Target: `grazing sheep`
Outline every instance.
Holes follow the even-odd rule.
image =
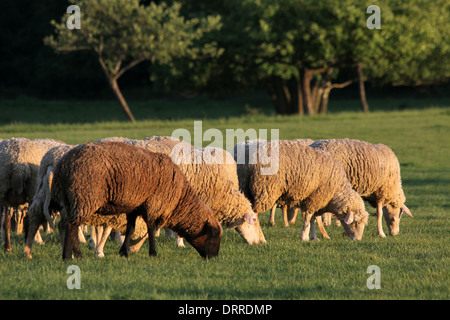
[[[60,230],[63,237],[63,259],[71,259],[73,249],[76,256],[81,257],[76,235],[78,226],[91,219],[95,212],[106,215],[117,215],[125,212],[127,216],[127,224],[125,240],[120,250],[121,255],[128,256],[130,240],[134,230],[137,216],[142,216],[146,220],[150,242],[150,255],[156,255],[155,243],[153,233],[156,228],[167,226],[185,238],[199,253],[204,258],[216,257],[219,250],[222,228],[208,207],[198,197],[180,170],[168,156],[121,143],[103,142],[101,143],[89,143],[74,148],[61,158],[55,169],[52,188],[51,206],[61,212]]]
[[[38,175],[37,190],[30,208],[28,216],[26,220],[25,234],[26,244],[24,251],[24,256],[30,259],[33,258],[31,254],[33,239],[39,227],[47,222],[54,229],[54,224],[50,214],[49,209],[54,168],[59,160],[68,152],[76,146],[72,145],[60,145],[49,150],[43,157],[39,167]],[[122,214],[118,216],[107,216],[94,213],[93,217],[86,224],[92,226],[91,239],[90,245],[95,251],[96,257],[104,257],[103,249],[107,239],[112,230],[120,232],[125,232],[126,228],[126,215]],[[132,244],[130,248],[131,251],[136,251],[135,246],[139,243],[147,238],[147,227],[145,222],[139,216],[136,221],[136,229],[132,236]],[[105,138],[98,141],[123,141],[129,138]],[[81,242],[85,243],[84,236],[80,229],[79,236]]]
[[[412,217],[411,213],[405,204],[405,196],[401,185],[400,166],[397,158],[394,153],[388,146],[381,144],[373,144],[357,140],[343,139],[331,139],[329,140],[320,140],[313,143],[311,147],[329,152],[332,156],[342,164],[346,172],[348,178],[354,190],[360,194],[363,199],[367,201],[376,209],[377,219],[377,230],[380,237],[386,237],[383,231],[382,224],[382,216],[384,216],[390,235],[394,236],[399,233],[399,224],[403,211]]]
[[[54,168],[58,160],[75,146],[64,144],[60,144],[48,150],[42,158],[38,170],[35,194],[29,208],[27,215],[24,220],[25,230],[25,244],[26,244],[24,253],[26,257],[31,258],[31,247],[35,236],[40,226],[48,224],[49,228],[54,229],[54,218],[52,218],[48,208],[50,203],[51,193],[51,186]],[[80,229],[79,235],[82,242],[86,242],[83,234]]]
[[[293,147],[292,142],[283,140],[277,141],[268,141],[258,140],[258,148],[247,148],[246,163],[238,165],[238,174],[241,187],[246,191],[253,206],[253,210],[257,213],[265,212],[275,204],[299,207],[304,213],[301,240],[309,240],[310,220],[315,215],[319,215],[325,212],[332,212],[341,220],[349,238],[357,240],[361,239],[368,216],[362,199],[351,187],[341,164],[327,153],[299,144]],[[261,162],[261,154],[271,155],[272,161],[278,161],[278,170],[263,174],[261,169],[268,166]],[[244,144],[249,147],[254,142],[249,141]]]
[[[245,197],[239,190],[237,186],[238,182],[235,162],[229,153],[222,149],[209,147],[201,149],[192,149],[192,145],[170,137],[154,137],[141,140],[136,140],[124,141],[139,147],[155,152],[160,152],[171,156],[173,161],[180,163],[179,167],[200,198],[210,207],[216,217],[222,224],[228,228],[236,228],[236,231],[250,244],[256,244],[260,242],[265,242],[257,216],[252,210],[250,202]],[[228,162],[221,165],[222,160],[226,160]]]
[[[13,138],[3,140],[0,144],[0,208],[4,209],[2,228],[2,236],[4,243],[4,247],[7,252],[12,251],[10,240],[11,212],[8,208],[17,208],[20,206],[31,202],[35,194],[36,186],[37,174],[40,162],[45,153],[54,146],[62,144],[62,142],[49,139],[45,139],[31,140],[23,138]]]
[[[298,213],[298,208],[293,208],[295,207],[290,208],[289,209],[287,205],[282,206],[284,224],[286,228],[287,226],[288,228],[289,224],[294,224],[295,222],[296,217]],[[314,140],[310,139],[295,139],[293,140],[286,140],[291,142],[288,144],[290,145],[286,145],[287,148],[290,148],[297,144],[308,146],[314,142]],[[274,205],[271,211],[269,221],[270,225],[275,225],[275,212],[277,205]]]

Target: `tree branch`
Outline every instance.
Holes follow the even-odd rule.
[[[146,60],[145,58],[140,58],[131,62],[120,70],[120,71],[115,74],[115,78],[116,80],[124,74],[124,73],[132,68],[138,64]]]
[[[345,82],[339,84],[337,83],[330,85],[329,89],[339,88],[343,88],[355,82],[357,80],[355,79],[351,79],[353,80],[349,80]]]

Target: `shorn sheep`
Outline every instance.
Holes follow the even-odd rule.
[[[129,143],[154,152],[159,152],[171,156],[172,160],[177,164],[201,199],[209,206],[219,221],[221,223],[228,228],[236,228],[236,230],[244,239],[248,244],[256,244],[261,242],[265,242],[256,214],[253,212],[251,204],[247,198],[241,193],[238,187],[238,182],[236,164],[231,155],[226,151],[222,149],[209,147],[201,149],[194,149],[190,144],[171,137],[153,137],[142,140],[135,140],[125,141],[125,143]]]
[[[0,208],[4,210],[2,226],[2,236],[4,243],[4,249],[8,252],[12,250],[10,239],[11,211],[7,208],[16,208],[32,201],[36,190],[36,182],[39,166],[42,158],[48,150],[57,145],[63,144],[62,142],[49,139],[43,139],[31,140],[23,138],[12,138],[3,140],[0,144]]]
[[[150,243],[149,250],[150,255],[156,255],[155,243],[153,235],[156,228],[167,226],[185,238],[199,253],[204,258],[210,258],[218,255],[222,230],[221,226],[208,207],[198,197],[183,174],[168,156],[121,143],[104,142],[100,143],[89,143],[77,147],[68,152],[58,163],[55,169],[52,188],[51,206],[61,212],[60,232],[63,237],[63,259],[72,259],[72,250],[78,258],[82,256],[77,239],[77,227],[91,218],[95,212],[105,215],[127,213],[127,225],[125,239],[120,251],[121,255],[128,256],[130,237],[134,231],[136,216],[142,216],[147,224]]]
[[[394,236],[399,233],[399,223],[403,212],[411,216],[413,216],[405,204],[405,196],[402,188],[399,162],[393,151],[388,146],[381,144],[373,144],[357,140],[345,139],[331,139],[329,140],[320,140],[315,142],[310,146],[313,148],[323,150],[328,152],[343,165],[349,180],[354,190],[358,192],[364,200],[368,201],[376,209],[377,219],[377,228],[379,237],[386,237],[383,231],[382,222],[382,217],[384,216],[390,235]]]
[[[238,173],[240,185],[246,192],[253,205],[253,210],[257,213],[265,212],[276,204],[300,208],[304,214],[303,221],[303,229],[301,235],[301,240],[310,240],[310,222],[312,217],[327,212],[333,212],[338,219],[342,221],[347,235],[351,239],[358,240],[362,238],[364,227],[367,223],[368,217],[363,201],[356,191],[352,189],[342,165],[330,155],[325,152],[313,149],[307,146],[297,144],[295,147],[287,148],[292,143],[286,140],[274,141],[267,141],[259,140],[254,142],[258,146],[250,149],[251,141],[244,143],[248,155],[244,164],[238,162]],[[262,169],[268,165],[262,163],[261,156],[270,154],[272,161],[278,161],[278,169],[263,173]],[[312,224],[311,233],[315,235],[314,224]]]

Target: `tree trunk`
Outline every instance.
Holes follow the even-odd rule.
[[[303,91],[304,97],[303,101],[306,108],[308,114],[312,115],[314,114],[313,103],[312,99],[310,83],[311,83],[313,72],[310,71],[306,69],[303,75]]]
[[[128,106],[128,105],[121,92],[118,85],[117,81],[118,80],[114,78],[110,78],[109,81],[111,87],[113,91],[117,98],[128,121],[135,123],[136,121],[131,111]]]
[[[359,87],[361,104],[364,112],[367,113],[369,112],[369,106],[366,99],[365,89],[364,82],[363,72],[361,63],[358,63],[357,65],[358,77]]]
[[[324,87],[323,91],[319,108],[319,111],[317,111],[321,114],[325,114],[327,111],[327,109],[329,97],[330,92],[332,88],[330,86],[325,88]]]
[[[297,96],[297,111],[299,115],[304,115],[304,110],[303,95],[301,83],[301,79],[295,81],[296,90]]]

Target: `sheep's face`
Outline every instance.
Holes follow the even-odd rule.
[[[410,216],[413,217],[411,213],[408,208],[404,205],[400,206],[399,207],[391,204],[389,204],[382,208],[383,212],[383,215],[389,230],[389,233],[391,236],[395,236],[399,234],[399,228],[400,220],[404,212]]]
[[[186,236],[186,240],[193,246],[204,259],[212,258],[217,256],[219,251],[222,232],[222,228],[217,220],[213,221],[208,220],[204,225],[201,231],[197,235],[193,236]]]
[[[346,234],[351,240],[361,240],[363,235],[365,225],[367,225],[368,217],[368,213],[364,210],[355,212],[351,211],[345,216],[344,220],[341,220],[343,226]]]
[[[258,244],[265,241],[259,222],[258,216],[252,211],[247,213],[246,213],[243,219],[241,224],[237,226],[236,230],[244,239],[250,245],[254,244]]]

